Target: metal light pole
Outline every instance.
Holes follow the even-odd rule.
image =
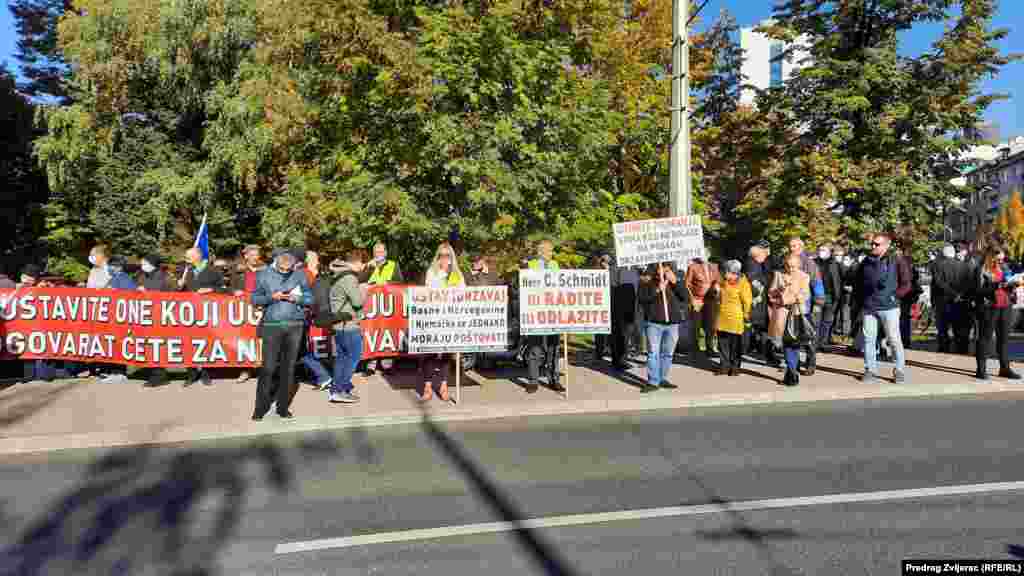
[[[673,0],[673,40],[671,124],[672,144],[670,154],[670,212],[672,216],[686,215],[692,213],[691,197],[689,113],[688,109],[689,77],[688,37],[687,30],[689,6],[689,0]]]

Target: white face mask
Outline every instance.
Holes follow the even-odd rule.
[[[144,261],[141,266],[141,269],[146,273],[152,273],[155,269],[155,268],[151,263]]]
[[[95,255],[91,254],[90,254],[88,258],[89,263],[93,266],[97,266],[97,260]]]
[[[820,259],[829,259],[831,255],[830,251],[826,250],[820,250],[818,253]]]

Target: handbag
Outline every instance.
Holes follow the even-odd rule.
[[[801,309],[799,304],[794,304],[789,307],[789,313],[787,317],[783,337],[784,344],[792,346],[803,345],[810,343],[813,337],[815,331],[813,325]]]

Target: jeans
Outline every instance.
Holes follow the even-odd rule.
[[[678,336],[678,324],[663,324],[648,322],[646,328],[646,332],[649,348],[647,362],[648,381],[651,385],[658,386],[665,381],[673,363],[674,353]]]
[[[324,367],[320,360],[315,357],[314,352],[310,350],[303,356],[301,360],[303,364],[311,373],[313,375],[314,383],[319,386],[328,380],[332,376]]]
[[[799,375],[800,355],[800,346],[785,346],[784,349],[785,362],[787,370]]]
[[[822,347],[829,344],[831,340],[835,321],[837,308],[835,304],[831,302],[827,302],[823,308],[821,314],[817,329],[818,347]]]
[[[330,391],[335,394],[351,393],[353,390],[352,377],[361,359],[363,342],[361,332],[358,328],[341,330],[334,333],[335,347],[335,357],[333,369],[333,380]]]
[[[276,409],[279,414],[287,414],[296,390],[294,384],[295,367],[301,347],[303,329],[301,325],[270,325],[262,327],[263,364],[257,387],[257,395],[254,415],[262,417],[270,408],[271,403],[276,401]],[[279,373],[277,385],[274,384],[275,373]]]
[[[879,323],[883,324],[883,328],[896,364],[895,369],[899,372],[905,371],[905,355],[900,333],[900,308],[891,309],[864,313],[863,324],[865,371],[871,374],[878,374],[877,349],[877,342]]]

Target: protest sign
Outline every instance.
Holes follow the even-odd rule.
[[[621,267],[644,266],[660,262],[674,262],[683,270],[692,258],[703,257],[704,251],[703,229],[700,216],[691,215],[659,219],[617,223],[613,225],[616,250],[616,265]]]
[[[543,335],[577,333],[609,334],[611,330],[609,274],[607,270],[521,270],[519,274],[520,330],[521,335]]]
[[[440,353],[468,353],[505,351],[508,345],[507,286],[483,286],[477,287],[438,289],[423,287],[409,288],[408,322],[409,338],[409,352],[413,354]]]
[[[262,362],[260,339],[256,333],[262,312],[243,299],[226,295],[171,292],[143,292],[70,288],[28,288],[0,291],[0,359],[47,359],[172,368],[181,367],[258,367]],[[407,322],[404,304],[404,286],[377,286],[369,288],[363,323],[364,358],[394,357],[403,352]],[[332,331],[311,326],[308,345],[317,358],[332,357],[333,344]]]
[[[81,362],[103,362],[112,364],[174,367],[211,367],[252,366],[259,362],[260,348],[256,330],[261,314],[250,304],[233,296],[66,288],[30,288],[0,292],[0,357],[28,359],[57,359]]]

